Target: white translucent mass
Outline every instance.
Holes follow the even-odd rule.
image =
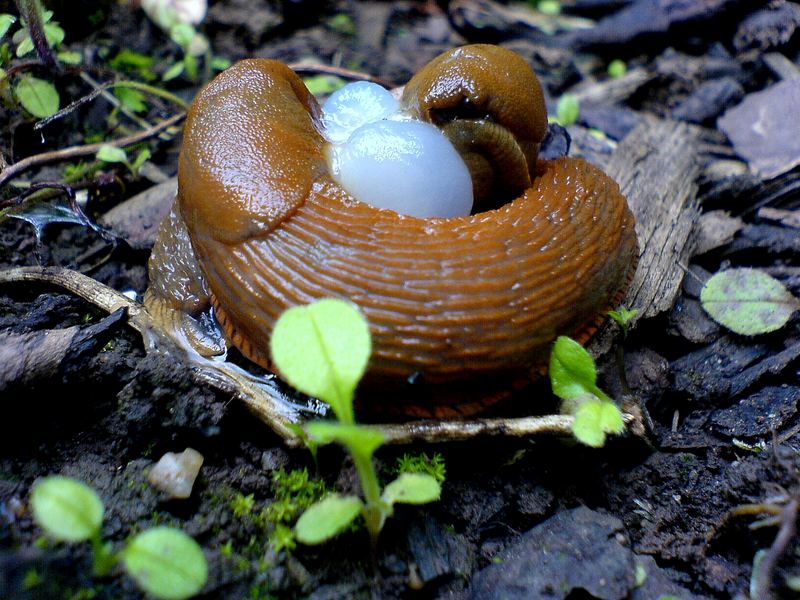
[[[333,178],[358,200],[379,208],[387,208],[402,214],[425,218],[434,217],[452,217],[470,214],[473,202],[471,178],[467,167],[447,138],[433,125],[419,121],[405,120],[383,120],[367,124],[357,129],[345,144],[331,147],[329,157]]]
[[[327,154],[332,177],[357,200],[379,208],[387,208],[402,214],[420,217],[452,217],[470,214],[473,202],[471,178],[465,164],[447,138],[434,125],[412,120],[399,112],[399,103],[387,90],[373,83],[359,82],[347,85],[335,92],[323,106],[324,133],[330,144]]]
[[[399,102],[384,88],[376,84],[362,81],[349,84],[341,88],[332,94],[322,107],[325,135],[331,143],[344,143],[356,129],[365,124],[383,119],[399,110]]]

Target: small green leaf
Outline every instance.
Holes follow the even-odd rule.
[[[99,531],[102,521],[104,510],[102,502],[94,490],[79,481],[64,476],[50,476],[39,481],[32,489],[30,503],[34,521],[52,537],[60,541],[77,542],[89,539]]]
[[[96,158],[101,161],[108,163],[126,163],[128,159],[126,152],[121,148],[116,147],[109,144],[105,144],[97,151]]]
[[[231,66],[231,62],[228,58],[218,56],[214,56],[211,61],[210,65],[213,70],[220,71],[227,69]]]
[[[627,68],[626,63],[620,59],[614,59],[608,64],[607,71],[608,75],[612,78],[617,78],[621,77],[626,74]]]
[[[0,14],[0,38],[4,37],[8,31],[11,26],[15,23],[17,19],[12,15],[3,13],[5,14]]]
[[[64,30],[56,23],[46,23],[44,26],[45,36],[49,46],[51,47],[55,47],[61,44],[65,36]]]
[[[317,421],[306,424],[306,431],[313,440],[322,445],[337,442],[349,448],[355,448],[361,453],[372,455],[385,441],[383,434],[378,430],[367,426],[350,424],[346,424],[329,421]]]
[[[136,113],[144,112],[147,108],[145,101],[146,97],[141,91],[135,89],[124,87],[118,87],[113,90],[114,94],[126,108]]]
[[[383,500],[390,504],[398,503],[415,504],[423,504],[439,500],[441,493],[441,486],[432,476],[420,473],[403,473],[396,479],[388,484],[384,489],[382,496]]]
[[[178,23],[171,27],[169,33],[172,40],[182,48],[185,49],[189,46],[196,33],[194,27],[186,23]]]
[[[612,402],[595,399],[591,399],[583,402],[576,411],[572,428],[573,433],[580,442],[592,447],[601,447],[605,444],[606,433],[620,433],[625,429],[621,414],[617,406]]]
[[[271,341],[272,356],[277,369],[290,384],[304,393],[321,399],[330,404],[340,421],[351,424],[354,420],[352,402],[353,393],[365,370],[371,351],[370,333],[365,319],[353,304],[337,299],[323,299],[306,306],[293,307],[282,314],[275,325]]]
[[[333,494],[308,508],[298,520],[295,526],[296,540],[308,545],[320,544],[335,536],[349,525],[358,515],[363,507],[360,499],[354,496],[341,496]]]
[[[34,50],[33,42],[30,36],[25,36],[19,43],[16,50],[16,56],[19,58],[26,55]]]
[[[580,110],[578,98],[572,94],[564,94],[559,99],[557,105],[557,118],[559,123],[563,126],[567,126],[575,123],[579,116]]]
[[[345,81],[338,77],[327,75],[316,75],[303,78],[304,83],[312,95],[318,96],[327,95],[332,93],[345,85]]]
[[[205,584],[208,570],[206,560],[198,543],[180,530],[167,527],[158,527],[144,531],[134,537],[122,553],[122,560],[129,574],[145,592],[161,599],[170,600],[181,600],[195,595]]]
[[[184,70],[184,66],[183,62],[177,62],[168,69],[162,76],[162,80],[166,82],[176,78],[182,74]]]
[[[617,310],[610,310],[608,314],[617,324],[620,328],[623,334],[623,338],[627,337],[630,323],[635,318],[639,311],[638,309],[629,309],[626,307],[622,306]]]
[[[138,175],[138,173],[143,164],[151,157],[151,152],[146,147],[139,152],[134,160],[131,164],[131,170],[133,173]]]
[[[29,76],[24,76],[17,84],[14,88],[14,93],[24,108],[35,117],[40,118],[44,118],[54,115],[59,109],[60,101],[58,93],[53,85],[49,82]]]
[[[327,21],[328,28],[337,33],[344,35],[351,36],[355,34],[356,30],[353,20],[347,13],[337,13],[329,19]]]
[[[76,65],[80,64],[82,60],[82,55],[78,52],[66,51],[62,51],[57,53],[57,58],[62,62],[66,64],[72,65]]]
[[[556,341],[551,352],[549,370],[552,389],[555,395],[565,400],[576,398],[587,394],[596,395],[599,390],[596,385],[596,371],[594,361],[585,349],[572,339],[564,336],[559,336]]]
[[[184,69],[189,78],[193,80],[197,79],[199,67],[197,58],[191,54],[185,53],[183,61]]]
[[[540,0],[537,6],[537,9],[544,14],[551,15],[556,15],[560,13],[561,9],[560,2],[557,0]]]
[[[800,306],[800,302],[778,281],[764,272],[750,268],[736,268],[717,273],[708,280],[702,290],[700,298],[702,306],[713,319],[736,333],[749,336],[771,332],[783,327]]]

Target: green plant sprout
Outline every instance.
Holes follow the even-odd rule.
[[[140,150],[134,160],[130,162],[127,152],[123,149],[109,144],[105,144],[97,151],[95,156],[97,160],[107,163],[120,163],[126,166],[133,176],[137,176],[141,167],[151,156],[150,151],[146,148]]]
[[[573,433],[580,442],[593,447],[603,447],[607,434],[618,434],[625,430],[621,412],[612,399],[603,392],[596,384],[597,373],[593,359],[583,347],[571,338],[560,336],[556,341],[550,356],[549,373],[553,393],[563,400],[561,412],[575,416],[572,428]]]
[[[330,405],[339,422],[319,421],[308,424],[305,431],[320,444],[338,442],[352,455],[364,497],[331,495],[309,507],[297,521],[294,531],[299,542],[306,544],[318,544],[330,539],[349,526],[359,514],[363,517],[374,549],[386,518],[392,515],[394,503],[422,504],[438,500],[442,488],[433,476],[421,473],[404,473],[381,490],[372,461],[374,453],[384,442],[384,437],[377,429],[355,423],[353,404],[354,391],[364,373],[371,351],[371,340],[366,320],[352,304],[338,299],[323,299],[306,306],[298,306],[285,311],[276,323],[271,340],[272,359],[280,374],[293,386],[305,394],[319,398]]]
[[[446,468],[443,456],[440,453],[436,452],[430,457],[424,452],[417,454],[406,453],[397,458],[394,471],[396,474],[407,473],[424,473],[430,475],[440,484],[444,482],[446,475]]]
[[[621,305],[618,310],[612,310],[608,311],[608,315],[615,321],[622,331],[623,339],[626,338],[629,330],[630,323],[640,310],[636,309],[629,309]]]
[[[565,127],[574,124],[578,119],[580,112],[580,104],[578,98],[572,94],[564,94],[558,99],[556,110],[556,115],[551,120]]]
[[[102,501],[94,490],[77,480],[61,476],[49,476],[38,481],[32,489],[30,503],[34,520],[51,537],[58,541],[72,543],[89,541],[93,551],[93,571],[95,576],[101,577],[109,574],[114,565],[121,562],[127,572],[145,592],[159,599],[180,600],[193,596],[203,587],[207,578],[207,563],[199,545],[182,531],[166,527],[156,527],[142,532],[131,538],[121,550],[114,552],[110,542],[103,542],[100,533],[104,510]]]
[[[623,76],[627,71],[627,65],[623,60],[619,59],[613,59],[609,64],[607,68],[607,72],[610,77],[615,79]]]
[[[34,51],[45,66],[52,72],[58,72],[62,70],[59,60],[72,64],[80,62],[80,55],[72,52],[52,52],[62,44],[65,33],[58,23],[52,20],[53,12],[44,10],[40,0],[17,0],[17,5],[21,16],[19,20],[20,28],[12,35],[11,40],[16,46],[15,53],[17,57],[22,57]],[[43,118],[51,116],[59,110],[60,98],[54,85],[48,81],[25,74],[21,74],[13,88],[14,95],[21,106],[31,115],[36,118]],[[17,21],[16,16],[0,13],[0,38],[3,38]],[[8,78],[6,72],[0,69],[0,83],[6,86]],[[4,45],[4,64],[9,58],[8,47]]]
[[[257,510],[254,495],[237,493],[227,503],[235,518],[253,526],[261,534],[267,536],[270,547],[276,553],[283,551],[292,552],[297,545],[293,526],[302,512],[325,496],[327,492],[324,481],[311,479],[306,468],[287,471],[281,467],[272,473],[272,482],[274,494],[273,500]],[[249,555],[263,555],[263,548],[251,541],[244,550]]]
[[[558,15],[561,11],[561,6],[559,0],[538,0],[536,7],[541,13],[548,15]]]

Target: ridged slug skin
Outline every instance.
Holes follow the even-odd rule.
[[[578,158],[539,163],[531,186],[519,197],[497,209],[469,216],[441,219],[413,218],[359,203],[332,181],[325,163],[317,102],[291,70],[276,61],[253,59],[240,62],[213,80],[195,99],[187,119],[179,165],[179,207],[219,319],[232,342],[247,356],[269,369],[268,344],[275,320],[288,307],[326,297],[348,298],[361,308],[370,324],[374,345],[361,402],[387,402],[401,394],[416,407],[422,400],[472,402],[477,394],[497,394],[538,372],[556,335],[584,333],[621,292],[631,277],[637,254],[633,218],[615,182],[595,167]],[[523,60],[508,51],[489,49],[491,61],[512,58],[524,67],[523,82],[534,76]],[[517,100],[492,99],[484,77],[478,97],[487,98],[482,107],[506,103],[519,113]],[[537,146],[544,132],[544,124],[521,125],[526,140]],[[443,90],[457,85],[448,62]],[[425,70],[429,83],[417,89],[438,90],[439,82]],[[515,74],[500,70],[500,87]],[[429,410],[439,416],[452,410],[445,406]],[[467,46],[463,54],[473,55],[481,50]],[[411,375],[422,385],[404,385]],[[436,101],[431,92],[420,106]]]

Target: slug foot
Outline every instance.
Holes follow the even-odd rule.
[[[122,308],[126,309],[129,325],[142,335],[147,353],[155,352],[173,365],[176,355],[183,358],[185,367],[191,369],[193,377],[199,385],[209,385],[241,402],[291,447],[304,445],[300,427],[311,417],[325,414],[325,404],[312,399],[305,405],[297,402],[295,396],[273,375],[254,375],[217,355],[205,356],[186,343],[186,332],[176,335],[176,329],[164,326],[164,315],[155,318],[145,306],[128,298],[117,291],[78,272],[58,267],[23,267],[0,271],[0,284],[36,282],[49,284],[72,293],[109,313]],[[405,423],[378,424],[373,426],[383,433],[388,443],[399,444],[430,442],[464,441],[483,436],[528,437],[543,435],[571,436],[573,417],[561,415],[548,415],[535,417],[474,419],[455,421],[422,420]],[[641,415],[636,409],[623,412],[623,418],[629,432],[643,436],[644,427]]]

